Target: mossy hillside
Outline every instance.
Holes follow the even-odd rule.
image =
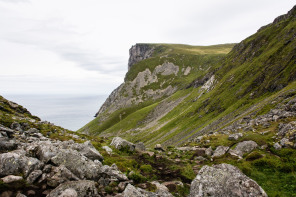
[[[143,95],[144,102],[142,103],[133,105],[126,108],[120,109],[109,115],[107,110],[82,128],[77,131],[80,132],[85,132],[91,134],[99,134],[107,130],[107,129],[120,122],[132,112],[134,112],[142,108],[157,102],[165,97],[155,100],[145,97],[144,91],[149,90],[165,89],[169,86],[176,87],[179,89],[183,89],[186,87],[197,77],[205,75],[211,67],[215,68],[218,63],[233,46],[233,44],[220,45],[214,46],[204,47],[185,45],[154,44],[156,45],[156,51],[159,47],[164,49],[159,52],[155,52],[154,56],[148,59],[141,61],[134,65],[132,67],[126,75],[125,81],[132,81],[138,74],[148,68],[152,73],[156,66],[157,66],[167,62],[173,63],[179,67],[179,72],[177,76],[173,75],[166,76],[158,75],[158,81],[147,85],[141,89],[138,94],[134,89],[134,98],[138,95]],[[185,76],[182,72],[188,67],[192,68],[189,74]],[[121,95],[126,97],[127,93],[122,88]],[[188,51],[188,52],[181,54],[179,53],[183,51]],[[200,52],[193,52],[193,48]],[[186,47],[190,48],[186,50]],[[127,130],[125,127],[123,130]]]
[[[183,96],[189,95],[183,102],[161,119],[159,120],[158,124],[144,131],[137,133],[136,132],[123,134],[130,140],[143,141],[150,147],[159,142],[166,145],[175,144],[180,144],[193,137],[203,134],[211,129],[218,130],[233,122],[237,116],[247,115],[253,111],[258,111],[265,112],[272,107],[268,101],[278,94],[279,90],[283,90],[288,91],[295,88],[294,80],[296,75],[295,56],[296,43],[293,37],[296,25],[294,17],[290,17],[275,25],[273,24],[259,31],[234,47],[232,51],[225,57],[218,58],[215,54],[192,55],[194,50],[187,50],[191,52],[185,52],[186,45],[176,45],[182,49],[169,49],[168,46],[164,46],[156,52],[156,56],[138,63],[127,73],[127,78],[133,78],[137,72],[147,68],[151,69],[162,62],[165,57],[176,64],[182,65],[182,55],[187,56],[192,56],[191,60],[184,64],[186,66],[198,62],[193,68],[198,68],[198,65],[208,65],[195,72],[193,71],[191,76],[185,77],[180,77],[180,79],[186,82],[203,76],[207,73],[213,73],[216,79],[215,84],[212,90],[201,95],[199,88],[193,88],[193,86],[187,90],[181,88],[175,95]],[[177,77],[172,83],[178,83],[182,84]],[[213,58],[211,64],[207,64],[207,60]],[[155,83],[152,88],[157,90],[157,84]],[[131,129],[125,129],[123,125],[122,131]],[[161,56],[166,53],[166,56]]]

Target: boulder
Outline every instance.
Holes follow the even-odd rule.
[[[277,150],[279,150],[283,147],[277,142],[275,143],[274,143],[273,147]]]
[[[135,150],[140,152],[145,151],[146,151],[146,148],[143,142],[139,142],[135,144]]]
[[[101,168],[102,172],[103,173],[104,173],[110,176],[111,177],[113,177],[120,181],[127,181],[128,179],[125,174],[124,174],[120,171],[118,169],[116,165],[117,164],[114,164],[110,167],[106,165],[105,165]]]
[[[106,146],[101,147],[106,151],[109,155],[112,154],[113,151],[110,147]]]
[[[80,181],[72,181],[64,183],[60,185],[49,193],[47,196],[48,197],[61,197],[61,195],[65,197],[65,194],[70,194],[74,195],[76,191],[77,196],[82,197],[99,197],[98,191],[97,190],[96,185],[94,181],[82,180]]]
[[[100,176],[101,171],[100,166],[80,153],[75,150],[71,150],[61,149],[57,155],[52,158],[51,157],[52,164],[53,163],[58,166],[63,164],[63,165],[79,178],[81,179],[98,180]]]
[[[18,122],[13,122],[10,127],[11,129],[22,132],[23,130],[21,126]]]
[[[256,182],[245,175],[237,168],[229,164],[221,164],[217,165],[213,165],[212,167],[208,166],[203,166],[196,177],[191,184],[189,197],[217,196],[237,196],[260,197],[267,197],[267,194],[265,192]]]
[[[123,196],[124,197],[158,197],[158,195],[154,193],[150,192],[147,191],[140,188],[137,188],[130,184],[128,184],[125,189],[123,193],[122,192]]]
[[[239,143],[238,143],[234,149],[229,151],[233,155],[235,155],[241,157],[245,154],[248,153],[252,152],[254,149],[258,147],[258,144],[256,142],[252,141],[244,141]]]
[[[164,185],[159,183],[160,182],[154,181],[150,183],[153,184],[156,186],[157,190],[156,189],[156,194],[158,194],[158,196],[165,197],[172,197],[174,196],[170,193],[168,188]]]
[[[128,148],[130,152],[131,151],[134,151],[135,149],[135,145],[133,143],[129,142],[128,141],[123,139],[119,137],[114,137],[112,140],[111,144],[110,145],[115,147],[115,148],[119,150],[123,148]]]
[[[237,140],[242,137],[243,137],[243,134],[241,133],[237,133],[229,135],[228,140],[233,140],[233,141]]]
[[[211,156],[213,153],[213,151],[211,147],[210,147],[206,149],[205,152],[205,153],[207,156]]]
[[[76,191],[74,189],[70,188],[71,189],[67,189],[62,192],[59,196],[60,197],[78,197],[78,195]]]
[[[10,138],[13,138],[13,136],[15,132],[15,131],[2,125],[0,125],[0,129],[1,133],[5,134],[3,133],[5,133],[6,136]]]
[[[44,162],[44,163],[48,163],[52,157],[54,157],[59,151],[57,147],[53,145],[50,141],[44,141],[46,142],[41,142],[36,148],[36,154],[37,158]],[[34,151],[34,147],[30,148],[27,149],[33,149]]]
[[[18,174],[23,173],[26,178],[32,171],[41,169],[41,168],[45,165],[38,160],[38,159],[30,157],[27,157],[23,155],[18,152],[8,152],[10,153],[6,153],[0,154],[0,176],[14,175]]]
[[[226,155],[226,153],[229,149],[229,147],[225,146],[218,146],[215,150],[212,156],[214,158],[220,157],[224,155],[225,153]]]
[[[53,169],[51,173],[51,176],[47,178],[47,184],[52,187],[55,187],[61,184],[62,183],[69,181],[76,181],[81,180],[76,176],[69,170],[63,165],[58,166],[60,167],[53,167]]]
[[[35,182],[42,174],[42,171],[40,170],[36,170],[32,172],[27,178],[28,179],[26,179],[29,184],[31,184]]]
[[[14,150],[17,148],[17,144],[15,140],[12,140],[8,138],[0,138],[0,152],[4,152]]]
[[[87,141],[82,144],[75,143],[70,147],[75,150],[76,150],[88,158],[92,160],[98,160],[102,161],[104,159],[103,157],[95,148],[91,143],[90,141]]]

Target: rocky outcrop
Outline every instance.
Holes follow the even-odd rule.
[[[189,197],[217,196],[238,196],[259,197],[267,197],[267,195],[263,189],[253,180],[249,178],[245,175],[237,168],[231,165],[227,164],[218,164],[220,165],[215,165],[211,167],[209,166],[203,166],[196,177],[191,184],[190,192]]]
[[[129,51],[128,69],[128,70],[135,64],[139,62],[152,56],[153,53],[155,48],[151,45],[147,44],[136,44],[131,47]]]

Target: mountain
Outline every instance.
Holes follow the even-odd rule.
[[[296,58],[296,31],[296,5],[290,12],[275,19],[273,23],[261,28],[258,32],[238,44],[229,44],[210,46],[195,46],[171,44],[137,44],[130,49],[130,55],[125,82],[116,89],[112,93],[96,114],[96,118],[77,132],[70,131],[34,116],[25,108],[0,96],[0,197],[4,196],[91,197],[156,197],[237,196],[263,197],[270,196],[295,196],[296,186]]]
[[[79,132],[102,136],[120,136],[134,142],[141,141],[151,148],[156,144],[161,144],[165,146],[174,145],[180,145],[193,140],[200,135],[221,130],[232,124],[247,115],[251,114],[255,116],[274,106],[273,101],[282,92],[286,92],[295,88],[296,71],[295,60],[296,49],[295,34],[295,7],[288,13],[275,19],[273,23],[259,29],[256,33],[237,44],[230,44],[210,46],[196,46],[169,44],[137,44],[130,49],[129,68],[123,84],[113,91],[97,113],[95,119],[79,130]]]

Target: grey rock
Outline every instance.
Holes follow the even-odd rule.
[[[2,125],[0,125],[0,131],[1,131],[7,135],[7,137],[12,138],[13,138],[13,136],[15,132],[15,131]]]
[[[23,179],[23,177],[21,176],[10,175],[6,176],[0,179],[4,182],[2,183],[7,183],[5,184],[16,182],[24,180]]]
[[[27,178],[28,179],[26,179],[29,184],[31,184],[35,182],[42,174],[42,171],[40,170],[36,170],[31,173],[30,174]]]
[[[225,153],[226,155],[226,153],[229,149],[229,147],[225,146],[218,146],[215,150],[212,156],[214,158],[220,157],[224,155]]]
[[[258,144],[256,142],[252,141],[245,141],[238,143],[234,149],[229,151],[231,154],[236,155],[240,157],[242,157],[244,154],[249,153],[254,150],[254,149],[258,147]]]
[[[139,142],[135,144],[135,150],[138,151],[145,151],[146,149],[146,148],[143,142]]]
[[[218,196],[216,197],[229,196],[237,196],[260,197],[267,197],[267,194],[265,192],[256,182],[245,175],[237,168],[231,165],[227,164],[218,164],[220,165],[215,165],[211,167],[209,166],[203,166],[196,177],[191,184],[189,197]]]
[[[53,175],[47,178],[47,184],[52,187],[55,187],[61,184],[62,183],[69,181],[76,181],[81,180],[76,176],[69,170],[63,165],[58,166],[60,167],[53,167],[53,169],[51,173]]]
[[[0,138],[0,152],[10,151],[13,150],[17,149],[17,144],[15,140],[12,140],[8,138]]]
[[[76,191],[74,189],[70,188],[65,190],[58,196],[61,197],[78,197],[78,195]]]
[[[280,145],[283,147],[289,147],[289,143],[290,145],[289,140],[290,139],[284,138],[280,140]]]
[[[133,143],[129,142],[128,141],[123,139],[119,137],[114,137],[112,140],[111,144],[110,145],[115,147],[115,148],[119,150],[119,149],[127,147],[130,151],[134,151],[135,149],[135,145]]]
[[[112,177],[114,177],[120,181],[127,181],[128,179],[125,174],[124,174],[120,171],[118,169],[116,165],[114,164],[110,167],[106,165],[105,165],[101,168],[102,172],[103,173],[104,173]]]
[[[287,132],[288,132],[293,129],[293,127],[290,123],[286,124],[283,123],[279,124],[279,128],[278,135],[281,136],[285,136]]]
[[[101,170],[99,165],[94,163],[94,162],[75,150],[69,150],[61,149],[58,154],[52,158],[51,159],[52,162],[56,165],[62,165],[62,164],[74,174],[81,179],[98,180],[100,177]]]
[[[277,150],[279,150],[283,147],[277,142],[275,143],[274,143],[273,147]]]
[[[47,141],[40,144],[36,147],[36,152],[37,158],[46,163],[48,163],[52,157],[54,157],[59,151],[60,150],[49,141]],[[34,148],[35,147],[31,148],[34,149]]]
[[[15,196],[18,197],[28,197],[26,195],[19,193]]]
[[[49,193],[47,196],[48,197],[60,197],[60,195],[64,193],[66,190],[74,190],[77,194],[77,196],[82,197],[99,197],[98,190],[97,192],[96,186],[94,181],[82,180],[80,181],[72,181],[64,183],[60,185]],[[71,192],[74,193],[73,191]]]
[[[155,185],[157,189],[155,193],[159,196],[164,197],[172,197],[174,196],[170,193],[168,188],[164,185],[159,183],[160,182],[155,181],[151,182],[151,183]]]
[[[22,132],[24,130],[20,127],[22,126],[17,122],[13,122],[10,127],[11,129]]]
[[[110,147],[106,146],[101,147],[106,151],[109,155],[112,154],[113,151]]]
[[[205,153],[207,156],[211,156],[213,153],[213,151],[211,147],[210,147],[206,149],[205,152]]]
[[[4,176],[13,174],[15,175],[21,173],[23,173],[25,177],[29,175],[32,171],[41,169],[43,167],[43,163],[41,163],[38,159],[30,157],[27,157],[23,155],[16,152],[8,152],[10,153],[6,153],[0,154],[0,176]]]
[[[90,141],[87,141],[82,144],[78,144],[76,143],[71,146],[72,148],[72,149],[76,150],[88,158],[92,160],[98,160],[102,161],[104,159],[103,157],[95,148],[91,143]]]
[[[130,184],[128,184],[125,189],[123,193],[122,192],[123,196],[124,197],[156,197],[160,196],[156,194],[151,192],[146,191],[140,188],[137,188]]]
[[[137,44],[135,45],[134,45],[130,48],[129,53],[128,68],[129,69],[135,64],[139,62],[152,56],[152,55],[154,51],[154,47],[150,46],[152,45],[144,44]]]
[[[243,137],[243,134],[241,133],[237,133],[229,135],[228,140],[233,140],[233,141],[237,140],[242,137]]]

